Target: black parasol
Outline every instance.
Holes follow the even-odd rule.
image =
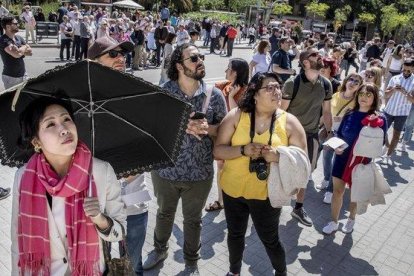
[[[21,111],[34,99],[41,96],[57,97],[70,102],[75,112],[75,120],[80,140],[84,141],[90,148],[94,156],[110,163],[113,167],[118,177],[123,177],[167,166],[171,166],[177,158],[183,138],[191,109],[190,105],[165,93],[161,88],[132,75],[116,71],[89,60],[85,60],[80,62],[53,69],[20,85],[17,90],[10,89],[0,94],[0,154],[1,164],[13,167],[19,167],[28,161],[29,156],[17,148],[16,143],[20,131],[18,123],[18,117]]]

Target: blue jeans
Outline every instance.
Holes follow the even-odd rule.
[[[414,127],[414,103],[411,108],[410,112],[406,120],[405,125],[405,129],[402,140],[407,143],[411,140],[412,135]]]
[[[333,164],[334,150],[331,148],[327,149],[323,149],[323,166],[324,176],[324,180],[329,181],[329,184],[327,188],[327,191],[332,193],[333,191],[332,171]]]
[[[128,252],[136,275],[143,276],[142,257],[142,249],[144,244],[146,233],[148,218],[148,212],[140,214],[127,216],[127,242]]]

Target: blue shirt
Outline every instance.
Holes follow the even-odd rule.
[[[213,140],[207,135],[203,136],[201,141],[189,134],[185,134],[183,143],[178,157],[174,167],[163,168],[157,171],[160,177],[170,180],[177,181],[199,181],[212,179],[214,175],[213,160]],[[197,111],[201,112],[204,101],[206,97],[206,84],[201,81],[200,87],[196,92],[193,97],[189,98],[179,87],[177,81],[168,81],[163,86],[169,93],[183,101],[190,103],[193,107],[193,111]],[[206,114],[207,121],[211,125],[219,124],[225,116],[227,111],[225,101],[220,90],[214,87],[212,93],[211,99]]]

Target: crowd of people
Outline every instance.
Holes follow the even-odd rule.
[[[306,182],[296,193],[291,216],[310,228],[313,223],[305,208],[306,189],[313,185],[320,190],[326,189],[323,202],[330,205],[332,218],[321,231],[329,236],[339,229],[339,216],[347,186],[351,188],[353,167],[375,161],[391,166],[399,142],[401,151],[406,151],[414,129],[414,51],[405,45],[398,45],[390,39],[384,48],[379,38],[374,38],[358,51],[354,42],[338,44],[329,36],[318,33],[299,42],[289,30],[273,28],[268,36],[265,28],[260,29],[259,40],[254,26],[244,28],[206,18],[199,24],[171,15],[165,6],[158,17],[136,13],[130,18],[116,10],[110,15],[103,9],[81,11],[75,6],[68,7],[64,3],[58,11],[61,35],[61,60],[66,49],[66,60],[88,58],[116,70],[125,71],[128,66],[138,69],[147,67],[149,62],[161,67],[160,85],[173,96],[191,104],[193,109],[175,166],[152,171],[151,178],[158,207],[154,232],[154,248],[145,258],[141,257],[148,217],[148,204],[142,201],[131,208],[124,207],[121,197],[130,191],[147,190],[144,174],[117,181],[110,164],[97,160],[92,163],[90,150],[79,140],[70,107],[58,100],[42,99],[34,101],[21,116],[19,147],[34,153],[28,163],[17,172],[13,189],[12,241],[13,271],[50,273],[56,275],[85,273],[91,275],[105,270],[100,238],[107,241],[119,241],[122,226],[127,228],[127,244],[136,275],[141,275],[166,259],[178,203],[181,198],[183,210],[185,275],[199,275],[197,263],[200,258],[202,210],[216,211],[224,208],[228,231],[229,275],[240,275],[248,219],[250,215],[277,275],[287,275],[285,252],[278,231],[281,206],[274,207],[269,198],[268,181],[271,164],[278,164],[285,154],[279,148],[295,153],[306,153],[311,172],[305,176]],[[5,16],[1,22],[6,34],[1,37],[1,56],[5,65],[2,78],[6,88],[23,81],[25,73],[23,58],[32,52],[22,37],[16,36],[17,19]],[[251,60],[230,58],[222,81],[211,86],[204,82],[205,73],[204,56],[194,42],[201,38],[212,54],[225,52],[231,58],[234,41],[250,36],[254,49]],[[374,121],[383,131],[384,155],[376,160],[353,155],[353,148],[364,126]],[[340,230],[347,235],[353,231],[357,212],[356,202],[349,202],[350,216]],[[218,196],[216,201],[206,204],[213,182],[215,159],[217,164]],[[321,154],[324,178],[321,183],[314,183],[311,177]],[[86,197],[84,191],[88,184],[85,175],[91,169],[95,187],[93,197]],[[349,146],[333,148],[321,145],[332,137],[340,138]],[[10,71],[12,62],[20,62],[20,72]],[[40,233],[33,226],[40,221],[43,227]],[[299,70],[291,66],[295,58],[299,63]],[[393,130],[390,139],[386,130],[392,126]]]

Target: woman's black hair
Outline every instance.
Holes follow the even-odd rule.
[[[399,59],[403,58],[401,54],[400,56],[400,53],[404,46],[400,44],[396,46],[393,52],[393,56],[395,59]]]
[[[249,66],[246,60],[239,58],[234,58],[230,60],[230,62],[231,70],[236,72],[236,79],[234,82],[235,85],[240,85],[238,86],[243,87],[247,85],[249,81]]]
[[[22,150],[30,152],[33,151],[33,147],[32,142],[33,138],[37,137],[39,129],[39,124],[47,108],[52,105],[57,105],[61,106],[67,110],[73,121],[74,118],[73,110],[70,103],[57,98],[46,97],[42,97],[34,100],[23,110],[19,116],[20,136],[18,139],[17,144]]]
[[[183,54],[184,50],[191,46],[195,47],[197,47],[189,43],[184,43],[176,48],[172,53],[170,57],[169,64],[167,71],[168,78],[173,81],[177,81],[179,76],[177,66],[175,65],[179,64],[182,64]]]
[[[165,41],[166,44],[172,44],[173,39],[177,36],[175,33],[168,33],[167,37]]]
[[[240,109],[244,112],[250,113],[251,112],[255,110],[255,101],[254,97],[259,90],[262,86],[263,85],[263,81],[267,78],[272,78],[276,80],[280,85],[282,85],[282,81],[281,80],[275,73],[267,72],[258,72],[253,76],[248,85],[247,91],[245,93],[242,99],[240,100],[239,105]]]
[[[358,90],[357,89],[356,96],[354,102],[354,108],[349,111],[359,111],[360,106],[358,101],[359,95],[360,92],[366,90],[364,91],[370,92],[372,93],[374,98],[373,101],[372,105],[368,112],[368,114],[374,114],[379,110],[380,104],[380,100],[379,91],[378,87],[374,84],[368,83],[364,83],[366,84],[361,85]]]

